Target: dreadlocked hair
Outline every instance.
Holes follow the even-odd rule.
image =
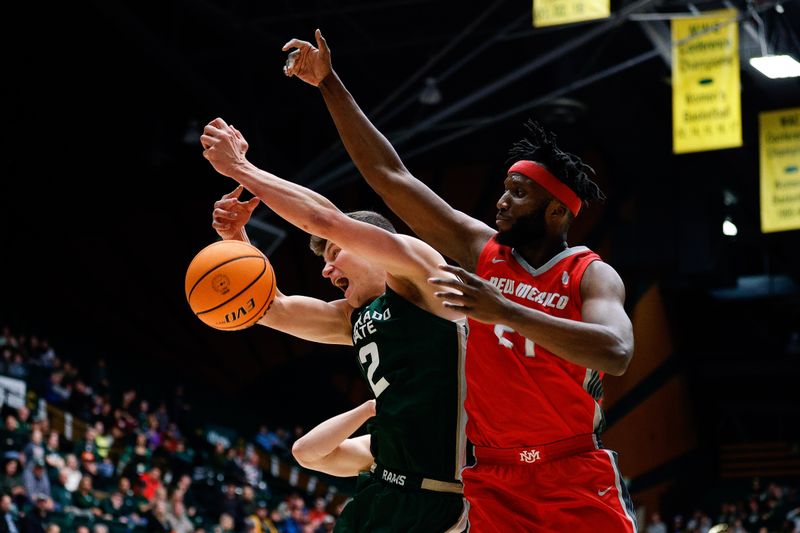
[[[509,151],[509,164],[522,160],[529,160],[534,161],[542,165],[561,181],[571,188],[584,203],[597,200],[604,201],[606,197],[595,182],[589,176],[595,174],[594,170],[577,156],[561,150],[556,144],[556,137],[554,133],[548,132],[538,123],[529,119],[524,125],[530,135],[513,144]]]

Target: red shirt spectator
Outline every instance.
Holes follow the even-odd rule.
[[[141,474],[139,478],[141,495],[149,501],[152,502],[158,489],[162,486],[160,478],[161,474],[159,467],[154,467],[149,471]]]

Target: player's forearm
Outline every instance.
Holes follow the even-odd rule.
[[[411,174],[406,168],[394,148],[386,138],[368,119],[335,73],[331,72],[319,86],[324,99],[345,147],[358,169],[371,187],[379,194],[390,209],[397,215],[423,240],[445,255],[461,262],[470,256],[472,251],[469,247],[477,235],[460,223],[467,217],[454,211],[448,204],[426,185]],[[478,235],[483,244],[489,238]],[[455,238],[456,234],[464,239]]]
[[[349,437],[370,418],[374,415],[374,407],[372,402],[366,402],[356,408],[336,416],[321,423],[295,442],[292,448],[293,456],[302,464],[313,464],[319,462],[332,453]]]
[[[503,323],[534,343],[534,354],[537,344],[555,355],[578,365],[614,375],[622,375],[627,368],[633,353],[633,341],[608,326],[554,317],[545,313],[516,304],[511,303],[507,320]]]
[[[325,197],[303,186],[282,179],[275,175],[256,167],[248,162],[237,166],[233,173],[232,177],[258,197],[280,217],[308,233],[322,237],[328,238],[336,215],[340,214],[339,210]]]
[[[319,86],[322,95],[345,147],[358,169],[367,180],[371,187],[382,196],[387,196],[394,192],[396,181],[394,173],[403,173],[407,171],[396,151],[382,133],[373,125],[360,108],[335,72],[331,72]]]

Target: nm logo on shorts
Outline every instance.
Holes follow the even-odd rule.
[[[527,450],[520,452],[520,461],[527,463],[533,463],[540,459],[540,452],[534,449],[532,450]]]

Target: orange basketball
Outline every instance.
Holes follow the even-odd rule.
[[[274,271],[266,256],[257,248],[245,242],[232,240],[222,240],[209,245],[199,252],[191,262],[187,270],[185,281],[185,289],[187,300],[192,310],[198,318],[211,327],[228,331],[244,329],[253,325],[266,313],[277,292]]]

